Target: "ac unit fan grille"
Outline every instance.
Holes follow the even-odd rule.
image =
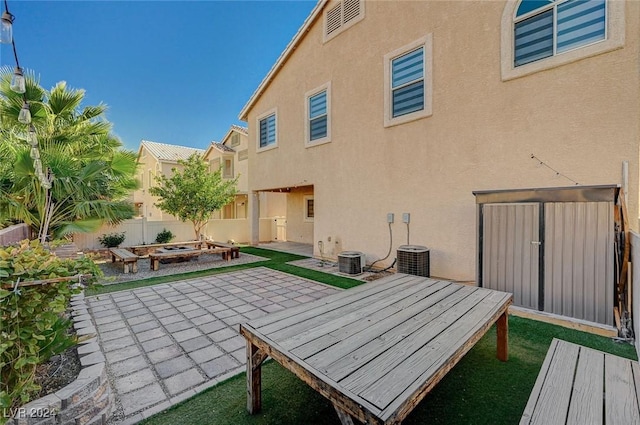
[[[398,247],[397,254],[397,271],[400,273],[426,277],[430,277],[430,262],[429,251],[425,246],[406,245]]]
[[[339,254],[338,259],[339,272],[351,275],[354,275],[362,273],[362,270],[365,265],[363,262],[363,254],[360,252],[351,251],[347,251]]]

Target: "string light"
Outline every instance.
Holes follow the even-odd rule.
[[[14,16],[9,13],[6,7],[6,1],[5,4],[5,12],[2,14],[0,26],[0,43],[7,44],[12,43],[13,39],[13,25]]]
[[[26,84],[24,76],[21,67],[16,66],[12,79],[10,86],[11,90],[19,94],[24,94],[26,91]]]
[[[29,128],[27,134],[27,141],[30,146],[30,155],[33,161],[34,171],[43,188],[50,190],[53,176],[48,168],[46,175],[43,169],[39,148],[39,143],[35,126],[31,124],[32,118],[29,104],[26,92],[26,81],[21,67],[19,61],[14,37],[13,36],[13,24],[15,17],[9,11],[7,0],[4,0],[5,10],[2,15],[1,19],[0,36],[0,42],[12,45],[16,67],[10,85],[10,89],[16,93],[22,94],[23,104],[18,116],[18,121],[23,124],[29,124]]]
[[[571,178],[550,166],[543,161],[537,157],[532,153],[530,157],[530,158],[539,162],[539,165],[541,165],[549,169],[555,173],[557,177],[563,177],[574,183],[575,185],[579,185],[579,183]]]

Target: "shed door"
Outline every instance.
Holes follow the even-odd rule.
[[[545,203],[544,298],[544,310],[548,312],[613,326],[613,310],[614,272],[613,255],[614,249],[613,202],[563,202],[563,203]]]
[[[540,242],[539,221],[540,207],[538,203],[513,203],[511,204],[487,204],[483,205],[482,278],[482,285],[487,288],[513,293],[515,305],[533,309],[539,309],[539,258]]]

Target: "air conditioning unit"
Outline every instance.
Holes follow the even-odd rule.
[[[402,245],[397,250],[397,269],[398,273],[402,273],[419,276],[430,277],[430,264],[429,249],[423,246],[411,245]]]
[[[338,260],[339,272],[351,275],[357,275],[363,272],[366,265],[366,256],[362,252],[352,251],[343,251],[338,256]]]

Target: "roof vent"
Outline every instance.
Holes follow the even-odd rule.
[[[419,276],[430,277],[430,261],[429,250],[425,246],[409,245],[401,245],[397,251],[397,269],[398,273],[402,273]]]
[[[338,256],[338,260],[339,272],[351,275],[357,275],[362,273],[364,268],[366,264],[366,256],[362,252],[352,251],[343,251]]]

